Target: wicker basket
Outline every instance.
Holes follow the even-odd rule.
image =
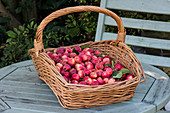
[[[70,109],[86,108],[120,102],[131,99],[138,84],[139,83],[145,81],[145,77],[143,69],[139,61],[133,52],[124,42],[126,33],[123,24],[122,20],[114,13],[106,9],[100,7],[92,6],[78,6],[76,7],[70,7],[56,11],[52,13],[43,20],[39,26],[36,33],[36,38],[34,41],[34,48],[29,50],[28,53],[32,58],[36,69],[39,75],[39,78],[43,80],[52,90],[57,97],[62,107]],[[102,85],[94,86],[87,85],[83,85],[67,83],[63,77],[58,71],[50,58],[46,53],[48,51],[52,51],[56,48],[44,49],[42,41],[42,34],[43,30],[47,24],[51,21],[56,18],[70,13],[77,12],[83,12],[86,11],[92,11],[96,12],[103,13],[113,18],[117,23],[118,29],[118,33],[117,40],[110,40],[95,42],[90,42],[79,44],[80,46],[88,44],[90,48],[99,50],[114,59],[115,62],[119,62],[128,69],[129,69],[131,73],[135,76],[133,79],[127,80],[122,81],[114,83],[110,83]],[[74,47],[74,45],[73,45],[69,47]]]

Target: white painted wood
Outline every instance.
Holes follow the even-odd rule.
[[[32,60],[28,60],[26,61],[25,61],[17,63],[12,64],[11,66],[20,67],[33,65],[33,61]]]
[[[71,110],[62,108],[61,106],[56,106],[42,105],[27,103],[22,103],[11,101],[6,101],[12,108],[17,109],[31,110],[36,111],[41,111],[43,113],[52,113],[50,112],[55,113],[76,113],[74,112],[81,113],[79,112],[84,113],[94,113],[94,110],[84,109]]]
[[[139,103],[135,102],[137,103],[131,102],[133,103],[120,102],[122,103],[111,104],[100,107],[100,106],[95,107],[91,108],[88,109],[92,109],[94,110],[98,113],[155,113],[156,109],[154,105],[149,104],[141,102]]]
[[[170,111],[165,111],[161,110],[157,112],[155,113],[170,113]]]
[[[32,83],[26,82],[15,81],[3,80],[0,82],[0,86],[2,86],[6,87],[4,86],[16,88],[17,87],[25,88],[32,89],[38,89],[45,90],[49,90],[49,87],[45,84],[34,83],[36,84]]]
[[[30,109],[31,110],[18,109],[11,109],[7,110],[1,113],[44,113],[40,111],[34,111]],[[48,112],[43,112],[46,113]]]
[[[105,8],[112,9],[122,10],[135,11],[143,12],[148,13],[165,14],[169,14],[170,16],[170,1],[166,0],[160,0],[162,1],[156,0],[131,0],[127,2],[128,1],[122,0],[107,0]],[[140,29],[157,31],[170,32],[170,22],[153,21],[149,20],[136,19],[126,18],[122,18],[125,28],[133,28]],[[131,45],[150,48],[168,50],[170,50],[170,40],[160,39],[151,38],[127,35],[125,40],[126,44]],[[135,54],[140,57],[140,61],[146,63],[157,66],[161,66],[170,67],[170,58],[164,57],[159,57],[151,55],[149,56],[147,55]],[[104,32],[98,32],[99,35],[99,33],[102,35],[101,40],[108,40],[112,39],[116,40],[117,34],[113,33],[109,33],[102,31]],[[105,19],[104,19],[99,22],[100,24],[103,20],[105,24],[106,25],[117,26],[115,22],[109,16],[105,16]]]
[[[150,48],[161,49],[170,50],[170,40],[160,39],[156,39],[147,37],[143,37],[137,36],[126,35],[125,42],[125,43],[129,45],[133,45],[137,46]],[[116,40],[117,34],[115,33],[104,32],[102,38],[102,40],[112,40],[112,39]]]
[[[170,80],[169,78],[167,79],[158,79],[156,80],[146,96],[144,100],[144,102],[156,105],[157,111],[159,110],[166,105],[166,104],[170,99]]]
[[[166,32],[170,32],[170,22],[163,22],[159,21],[147,20],[138,19],[126,18],[122,17],[122,20],[125,28],[130,28],[141,29],[145,30],[158,31]],[[116,22],[109,16],[105,16],[104,23],[105,25],[116,26],[117,26]]]
[[[143,69],[145,70],[145,74],[146,74],[156,79],[153,85],[152,86],[144,99],[144,102],[150,103],[156,105],[157,111],[161,109],[162,107],[166,105],[166,104],[170,99],[170,79],[168,75],[166,74],[161,70],[157,68],[147,64],[142,63]]]
[[[10,108],[9,107],[5,102],[4,104],[4,102],[0,97],[0,112],[4,111]]]
[[[37,72],[34,66],[35,65],[29,65],[31,66],[26,66],[26,69],[32,72]]]
[[[14,67],[10,65],[11,66],[7,66],[0,69],[0,81],[2,79],[13,71],[14,71],[18,68],[16,67]]]
[[[166,67],[170,67],[170,58],[169,57],[165,57],[150,55],[148,55],[136,53],[135,54],[140,61],[144,63],[151,64],[149,65],[161,66]]]
[[[152,85],[155,80],[155,79],[151,77],[146,75],[146,81],[142,83],[140,83],[137,87],[135,91],[135,95],[133,96],[131,100],[127,101],[123,101],[125,102],[130,103],[142,102],[142,101],[144,98],[146,94]]]
[[[105,29],[104,22],[104,17],[105,15],[101,13],[99,13],[98,21],[96,33],[95,38],[96,36],[95,41],[100,41],[102,36],[102,32],[103,33]],[[106,4],[106,0],[102,0],[101,3],[100,7],[104,8]]]
[[[161,48],[163,49],[170,50],[170,45],[169,47],[170,41],[170,40],[165,40],[154,39],[143,37],[133,36],[127,35],[125,40],[126,44],[131,45],[139,46],[144,47],[152,48],[161,49]],[[169,57],[165,57],[150,55],[135,53],[137,57],[141,62],[153,65],[158,66],[170,67],[170,59]],[[116,40],[116,38],[117,34],[113,33],[104,32],[103,35],[102,41],[103,40],[108,40],[112,39]],[[159,40],[159,42],[157,41]]]
[[[129,1],[121,0],[107,0],[107,4],[106,7],[111,9],[126,10],[130,11],[145,12],[160,14],[166,14],[170,15],[170,1],[168,0],[127,0]]]
[[[165,109],[166,111],[170,111],[170,99],[169,102],[165,105]]]
[[[27,99],[31,99],[35,100],[39,99],[40,100],[44,100],[57,101],[56,97],[54,96],[56,95],[39,95],[39,93],[31,93],[24,90],[23,91],[19,91],[16,89],[17,92],[13,92],[13,91],[7,89],[9,88],[9,87],[15,90],[15,88],[23,88],[27,90],[38,90],[36,89],[40,90],[49,91],[51,90],[47,87],[49,86],[42,87],[45,85],[41,86],[41,85],[30,84],[23,82],[25,83],[19,82],[19,83],[11,81],[6,81],[4,80],[0,82],[0,86],[4,87],[8,90],[4,90],[4,91],[0,93],[1,98],[2,97],[8,96],[13,97],[15,97]],[[141,102],[144,97],[146,94],[146,93],[151,86],[153,81],[154,81],[154,79],[150,77],[147,77],[148,82],[147,80],[145,83],[142,83],[136,88],[134,97],[129,101],[127,102],[133,102],[131,101],[137,102]]]
[[[20,98],[32,100],[47,101],[54,102],[58,102],[57,97],[54,95],[49,95],[51,94],[47,95],[48,94],[44,95],[46,94],[42,95],[40,93],[40,95],[37,93],[28,93],[24,92],[26,93],[20,92],[9,91],[5,91],[0,93],[0,97],[5,98],[6,96],[9,97],[16,98]]]
[[[106,113],[111,112],[130,113],[139,112],[152,113],[156,112],[156,108],[155,105],[160,106],[164,105],[167,99],[158,100],[154,101],[160,104],[156,105],[158,104],[153,105],[149,103],[146,103],[142,102],[147,96],[148,92],[151,92],[152,87],[155,82],[155,79],[162,79],[160,80],[167,78],[167,75],[163,76],[162,77],[162,73],[156,74],[154,73],[158,73],[155,69],[146,64],[144,65],[143,65],[145,72],[147,80],[146,82],[142,83],[139,84],[135,91],[135,96],[129,101],[125,101],[121,103],[112,104],[104,106],[100,106],[92,108],[75,110],[68,110],[61,107],[57,100],[57,99],[50,89],[47,86],[43,84],[41,80],[37,80],[33,82],[30,82],[30,79],[24,76],[30,75],[28,76],[34,77],[35,72],[29,71],[31,70],[27,68],[23,65],[25,67],[21,67],[16,70],[10,74],[5,78],[1,80],[0,85],[0,96],[4,101],[8,103],[8,104],[14,111],[16,110],[20,110],[27,113],[27,111],[40,112],[44,113],[57,112],[69,112],[71,113],[76,111],[77,112],[92,112]],[[162,94],[163,94],[167,95],[167,92],[160,90],[156,91],[160,91],[158,96],[162,96]],[[19,82],[15,81],[14,82],[13,76],[14,78],[16,77]],[[166,89],[167,86],[164,84],[164,88],[162,89]],[[27,73],[27,74],[22,73],[21,70]],[[16,76],[18,73],[18,77]],[[160,98],[162,97],[158,97],[156,98]],[[149,73],[147,72],[152,71]],[[156,87],[159,86],[158,84]],[[9,113],[12,112],[11,110]],[[122,109],[123,106],[123,111]],[[140,108],[138,109],[135,108]]]
[[[166,73],[159,69],[153,66],[149,65],[146,63],[142,63],[142,66],[144,70],[144,73],[156,79],[169,79],[169,77]]]
[[[53,102],[55,101],[40,100],[36,100],[24,98],[14,97],[6,96],[1,98],[5,101],[9,101],[21,103],[33,104],[37,105],[35,104],[40,105],[47,106],[51,106],[55,107],[60,106],[60,105],[58,101]]]
[[[24,94],[24,93],[33,94],[46,95],[54,95],[52,91],[52,90],[49,89],[47,92],[47,90],[35,89],[27,89],[29,88],[25,89],[27,88],[22,88],[20,87],[16,88],[4,86],[0,86],[0,92],[10,91],[13,92],[20,92]]]
[[[24,67],[19,68],[12,73],[8,75],[8,76],[4,78],[4,80],[17,81],[27,82],[34,83],[39,83],[43,84],[44,82],[38,78],[37,72],[33,72],[28,70],[27,67],[22,66]]]

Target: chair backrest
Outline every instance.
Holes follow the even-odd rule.
[[[106,9],[126,11],[132,11],[145,13],[158,14],[169,15],[170,17],[170,0],[101,0],[101,4],[100,7],[106,8]],[[125,29],[129,28],[145,30],[157,32],[161,32],[170,33],[170,22],[162,21],[149,20],[121,17],[123,21]],[[126,35],[126,38],[125,42],[127,45],[134,46],[157,49],[161,51],[169,51],[170,49],[170,40],[167,39],[163,39],[152,37],[137,36],[131,35]],[[108,40],[112,39],[116,39],[117,34],[116,33],[106,32],[105,30],[105,26],[116,26],[116,24],[113,19],[112,19],[108,16],[101,14],[99,14],[97,29],[95,39],[95,41]],[[165,57],[160,55],[158,56],[151,54],[139,53],[135,53],[139,60],[142,62],[153,65],[158,66],[166,67],[170,67],[170,57]],[[168,35],[169,39],[170,39],[170,35]]]

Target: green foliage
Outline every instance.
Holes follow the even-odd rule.
[[[84,12],[82,13],[76,13],[68,15],[66,15],[56,19],[48,24],[45,28],[43,32],[43,44],[45,48],[54,47],[77,44],[78,43],[86,42],[92,40],[94,40],[95,33],[97,25],[97,21],[98,13],[90,12]],[[6,44],[0,47],[0,63],[1,61],[0,67],[1,67],[14,63],[30,59],[30,58],[27,54],[28,50],[32,48],[33,48],[33,41],[35,38],[35,34],[37,29],[37,25],[33,22],[29,23],[28,21],[29,21],[25,15],[23,19],[22,18],[23,13],[29,13],[31,12],[27,12],[31,7],[32,3],[31,0],[24,1],[20,0],[18,0],[17,2],[16,0],[17,6],[15,12],[16,18],[20,16],[20,22],[24,24],[23,25],[18,27],[19,28],[14,28],[11,30],[3,26],[0,26],[0,32],[4,32],[0,34],[4,36],[2,37],[9,37],[2,40]],[[48,0],[48,2],[44,0],[40,0],[36,2],[38,21],[38,25],[42,20],[44,18],[52,12],[62,8],[81,5],[98,5],[99,7],[100,0]],[[2,22],[8,22],[9,20],[10,19],[4,18]],[[4,4],[8,5],[8,0],[3,0]],[[5,7],[8,9],[9,5]],[[28,23],[30,24],[25,24]]]
[[[87,44],[82,46],[81,45],[81,50],[85,50],[84,49],[89,47],[89,45]]]
[[[7,27],[3,25],[10,21],[10,18],[6,17],[2,17],[1,19],[0,17],[0,25],[1,23],[0,28],[0,38],[1,36],[0,41],[1,43],[0,44],[3,43],[5,43],[6,39],[8,38],[6,33]]]
[[[30,24],[21,26],[19,26],[18,30],[17,28],[13,28],[13,30],[10,30],[5,33],[10,37],[6,40],[6,42],[5,46],[1,46],[0,48],[3,52],[3,56],[1,58],[1,62],[0,67],[1,67],[14,63],[30,59],[30,57],[27,53],[29,49],[33,48],[33,43],[35,38],[35,34],[37,29],[37,24],[32,21]],[[68,40],[70,39],[66,36],[68,35],[62,35],[62,32],[64,32],[60,30],[64,28],[59,28],[55,31],[54,29],[50,30],[48,30],[49,28],[49,26],[46,27],[48,28],[44,30],[43,35],[43,43],[45,48],[52,47],[57,47],[61,46],[60,44],[61,42],[61,45],[64,40]]]
[[[93,12],[83,12],[85,13],[74,14],[68,15],[68,19],[66,19],[66,32],[69,36],[71,41],[72,41],[71,43],[75,44],[75,41],[77,44],[77,42],[81,43],[82,42],[86,42],[92,40],[94,40],[94,37],[97,25],[97,18],[98,14]]]
[[[125,74],[131,72],[127,69],[121,69],[119,72],[115,71],[113,71],[112,76],[114,78],[121,78],[123,74]]]
[[[17,62],[29,59],[29,56],[27,54],[28,50],[32,48],[33,48],[33,40],[35,37],[35,32],[37,28],[37,24],[34,24],[34,22],[31,22],[30,24],[22,26],[19,26],[19,29],[14,28],[13,30],[10,30],[6,32],[9,37],[6,41],[6,45],[1,47],[1,48],[3,51],[3,56],[1,58],[1,62],[0,67],[11,64]]]
[[[5,23],[11,20],[9,19],[11,18],[5,17],[1,18],[0,19],[0,24]]]
[[[45,0],[39,0],[37,4],[40,5],[37,7],[41,10],[55,10],[60,8],[66,4],[69,0],[47,0],[49,1]]]
[[[4,26],[0,25],[0,37],[3,37],[1,38],[0,38],[0,42],[3,43],[4,43],[7,38],[6,29],[7,29],[6,26]]]

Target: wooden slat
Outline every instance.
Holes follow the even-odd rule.
[[[44,82],[40,79],[38,78],[37,73],[38,72],[31,71],[27,68],[29,67],[21,67],[19,68],[18,66],[17,70],[16,70],[8,75],[8,76],[3,79],[3,80],[16,81],[27,82],[35,84],[35,83],[39,83],[43,84]]]
[[[7,66],[0,69],[0,80],[1,80],[9,74],[17,69],[17,67],[9,66]]]
[[[28,110],[20,109],[9,109],[1,113],[44,113],[41,111],[36,111],[29,109],[31,110],[26,109]],[[46,113],[46,112],[45,111],[45,113]]]
[[[133,45],[137,46],[150,48],[161,49],[170,50],[170,40],[159,39],[155,39],[146,37],[142,37],[136,36],[126,35],[125,43],[129,45]],[[117,35],[116,33],[112,33],[104,32],[102,38],[102,40],[109,40],[113,39],[116,40]]]
[[[45,88],[46,87],[42,88],[44,89],[40,88],[42,86],[33,86],[33,84],[24,84],[13,82],[9,82],[3,81],[3,83],[1,85],[7,89],[2,92],[1,91],[0,97],[5,98],[5,97],[16,98],[20,98],[28,100],[38,100],[54,102],[57,101],[57,97],[56,99],[55,95],[39,95],[39,93],[35,93],[29,92],[28,94],[28,91],[24,92],[25,90],[24,91],[20,91],[20,92],[16,89],[17,92],[10,91],[8,88],[11,87],[15,90],[15,88],[23,88],[27,90],[32,90],[33,88],[33,92],[37,87],[37,89],[44,90]],[[141,102],[143,99],[146,93],[151,86],[153,81],[154,81],[154,79],[150,77],[146,76],[148,77],[146,77],[148,81],[147,81],[144,83],[139,84],[135,91],[135,95],[133,97],[129,102],[128,100],[128,104],[130,102]],[[19,86],[20,85],[22,86]],[[27,85],[29,86],[26,86]],[[48,89],[49,91],[49,88]]]
[[[130,11],[145,12],[160,14],[166,14],[170,15],[170,1],[168,0],[131,0],[127,1],[123,0],[109,0],[107,1],[107,5],[106,7],[111,9],[126,10]]]
[[[41,111],[41,113],[76,113],[74,112],[81,113],[79,112],[84,113],[92,113],[96,112],[94,110],[84,109],[71,110],[62,108],[60,105],[58,106],[40,105],[36,104],[25,103],[21,102],[21,103],[13,101],[6,101],[11,107],[13,109],[30,110],[37,111]]]
[[[8,96],[6,96],[1,98],[5,101],[11,101],[15,102],[22,103],[34,104],[47,106],[51,106],[55,107],[60,106],[59,102],[57,101],[49,101],[45,100],[47,101],[43,100],[36,100],[24,98],[16,97]]]
[[[141,102],[139,103],[137,102],[133,103],[135,102],[130,103],[123,102],[119,103],[106,105],[101,107],[101,106],[90,108],[88,109],[92,109],[94,110],[98,113],[155,113],[156,110],[154,105],[149,104]]]
[[[103,33],[105,29],[104,22],[104,14],[100,13],[98,19],[98,23],[99,23],[101,24],[97,24],[97,28],[95,38],[96,36],[95,41],[100,41],[102,36],[102,32]],[[100,7],[105,8],[106,2],[106,0],[102,0],[101,3]]]
[[[32,89],[38,89],[45,90],[49,90],[49,87],[45,84],[35,83],[35,84],[27,82],[15,81],[3,80],[0,82],[0,86],[5,86],[3,87],[8,86],[15,88],[17,87],[18,89],[18,87]]]
[[[0,112],[4,111],[10,108],[9,107],[4,101],[3,102],[1,98],[0,97]]]
[[[52,106],[48,106],[33,104],[25,103],[21,103],[13,101],[6,101],[11,107],[12,109],[16,109],[21,110],[30,111],[30,110],[35,112],[48,113],[48,112],[51,113],[51,112],[53,113],[56,112],[54,113],[59,113],[58,110],[60,108],[57,108],[53,106],[51,107]]]
[[[125,102],[130,103],[138,102],[142,102],[142,101],[144,98],[147,92],[150,88],[155,80],[155,79],[151,77],[146,74],[146,79],[148,80],[144,82],[139,84],[136,89],[135,91],[135,95],[133,96],[131,100],[127,101],[123,101]]]
[[[56,96],[52,93],[50,92],[52,92],[50,88],[46,85],[34,84],[22,82],[6,81],[1,81],[0,83],[0,87],[4,87],[1,90],[0,97],[11,97],[15,98],[14,97],[27,99],[38,100],[49,101],[56,102],[57,100]],[[4,89],[6,90],[3,90]],[[12,89],[14,90],[11,90]],[[47,93],[44,93],[45,92]]]
[[[170,113],[170,111],[165,111],[161,110],[157,112],[155,113]]]
[[[47,94],[45,95],[46,94],[42,95],[37,93],[38,94],[33,94],[20,92],[6,91],[0,93],[0,97],[4,98],[4,97],[8,96],[6,97],[16,98],[20,98],[32,100],[48,101],[53,102],[58,102],[57,97],[54,95],[49,94],[48,96]]]
[[[136,53],[135,54],[137,57],[141,62],[156,66],[170,67],[170,58],[166,57],[156,56],[152,55],[148,55]]]
[[[58,101],[56,97],[55,96],[55,95],[48,94],[44,94],[42,95],[38,93],[32,93],[31,91],[31,93],[27,91],[28,92],[20,91],[20,93],[17,89],[16,91],[18,92],[15,92],[8,90],[8,86],[5,91],[4,89],[4,91],[0,93],[0,97],[10,97],[14,98],[14,97],[26,99],[29,100],[27,99],[36,100],[40,100],[53,102]],[[146,79],[147,77],[147,81],[144,83],[139,84],[135,91],[135,94],[131,100],[127,102],[141,102],[141,99],[142,101],[144,97],[149,88],[151,87],[152,83],[155,80],[152,78],[147,76]],[[2,86],[5,87],[6,87],[6,85]],[[17,87],[13,87],[11,88],[15,88]],[[30,90],[32,89],[28,89],[26,90]],[[26,86],[25,89],[27,88]]]
[[[111,104],[106,106],[102,106],[85,109],[80,109],[74,110],[64,109],[60,107],[62,106],[55,107],[45,106],[30,104],[20,103],[16,103],[11,101],[7,101],[12,108],[17,109],[15,108],[21,109],[25,109],[39,111],[43,111],[42,113],[46,112],[65,113],[76,113],[74,112],[81,113],[79,112],[84,113],[95,113],[93,112],[102,113],[110,113],[114,111],[116,113],[121,111],[121,113],[134,113],[138,112],[153,113],[155,112],[155,107],[152,105],[144,103],[118,103],[113,105]],[[121,108],[122,104],[124,107],[124,109]],[[138,109],[135,108],[137,107]]]
[[[20,92],[25,93],[29,94],[27,93],[32,94],[45,95],[54,95],[52,91],[52,90],[49,89],[48,91],[39,89],[34,89],[22,88],[20,87],[16,88],[5,86],[0,86],[0,92],[10,91],[13,92]]]
[[[33,65],[33,61],[31,60],[26,60],[28,61],[24,61],[12,64],[11,66],[20,67],[30,66]]]
[[[170,22],[163,22],[159,21],[145,20],[140,19],[124,18],[122,16],[122,20],[125,28],[130,28],[141,29],[155,31],[170,32]],[[116,26],[117,26],[116,22],[110,17],[109,16],[105,16],[105,25]]]
[[[142,68],[143,66],[144,72],[145,74],[152,77],[156,79],[168,79],[169,77],[167,74],[158,68],[155,67],[147,64],[146,63],[142,63]],[[153,72],[153,70],[154,70],[154,71]]]
[[[159,49],[163,49],[170,50],[170,45],[169,47],[170,41],[170,40],[164,41],[166,40],[153,39],[149,39],[142,37],[133,36],[129,36],[127,35],[125,40],[126,44],[139,46],[144,47],[155,48]],[[157,66],[170,67],[170,58],[166,57],[156,56],[152,55],[148,55],[135,53],[137,57],[141,62]],[[106,40],[115,39],[116,35],[117,34],[111,33],[105,33],[107,32],[103,33],[103,37],[102,40]],[[157,41],[158,40],[160,41]]]
[[[170,94],[169,96],[170,92],[170,80],[169,78],[167,79],[157,79],[150,90],[149,91],[147,95],[144,100],[144,102],[156,105],[157,111],[161,109],[162,107],[166,105],[166,104],[170,99]]]
[[[29,65],[31,66],[26,66],[26,69],[30,71],[31,72],[37,72],[34,65]]]
[[[155,105],[156,105],[157,111],[161,109],[162,107],[166,105],[166,104],[170,99],[170,79],[168,75],[166,74],[161,70],[153,66],[146,64],[142,63],[143,68],[145,71],[145,73],[151,77],[155,78],[156,79],[154,83],[148,92],[146,96],[143,101],[147,103],[149,103]]]

